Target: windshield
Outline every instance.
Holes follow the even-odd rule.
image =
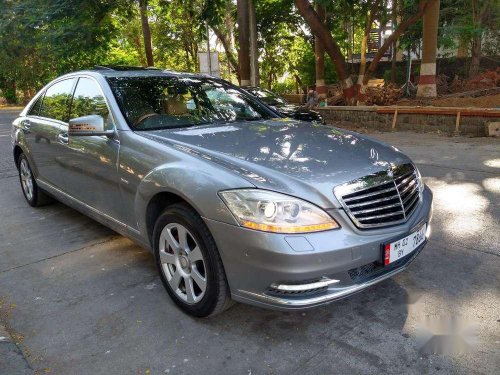
[[[285,105],[287,104],[285,100],[276,94],[270,91],[263,89],[258,88],[250,90],[252,94],[256,96],[260,99],[267,104],[276,106],[277,105]]]
[[[220,81],[208,78],[188,78],[161,76],[144,76],[140,77],[108,77],[108,81],[122,111],[132,129],[137,130],[153,130],[180,127],[185,127],[218,122],[231,122],[245,120],[255,120],[273,117],[271,112],[238,89]]]

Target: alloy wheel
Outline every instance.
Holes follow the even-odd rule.
[[[34,189],[33,180],[32,174],[30,168],[26,159],[22,158],[20,162],[20,174],[22,187],[27,199],[31,201],[33,198]]]
[[[201,250],[197,242],[194,237],[188,229],[182,225],[177,223],[170,223],[164,227],[160,235],[159,244],[159,253],[162,270],[171,288],[180,299],[189,304],[194,304],[200,301],[205,294],[207,286],[207,278],[205,261]]]

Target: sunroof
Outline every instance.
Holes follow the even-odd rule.
[[[94,70],[103,70],[124,71],[132,71],[151,70],[160,70],[159,68],[151,67],[143,67],[133,66],[113,65],[98,65],[94,67]]]

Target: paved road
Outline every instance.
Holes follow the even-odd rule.
[[[500,141],[488,139],[449,138],[411,133],[387,133],[373,135],[396,145],[413,157],[435,194],[433,237],[425,250],[407,271],[364,292],[330,305],[303,313],[283,313],[239,305],[212,319],[193,319],[180,312],[169,299],[163,290],[150,255],[133,243],[61,204],[33,210],[24,202],[11,161],[8,128],[11,114],[0,110],[0,317],[21,350],[30,368],[41,373],[68,374],[289,374],[382,373],[493,374],[500,368],[500,221]],[[432,355],[429,345],[419,350],[418,329],[424,327],[435,332],[439,321],[446,323],[461,318],[470,327],[477,342],[459,352],[457,348]],[[9,363],[3,358],[5,370]]]

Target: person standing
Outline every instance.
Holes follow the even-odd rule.
[[[308,92],[306,100],[306,104],[305,107],[308,108],[313,108],[317,106],[319,102],[319,96],[318,94],[315,90],[311,89]]]

